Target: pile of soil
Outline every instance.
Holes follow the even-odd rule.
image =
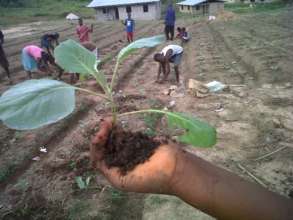
[[[122,130],[120,127],[116,127],[112,132],[110,136],[109,140],[104,150],[104,159],[106,164],[109,168],[114,167],[118,167],[122,175],[128,174],[126,173],[132,170],[139,164],[143,163],[149,159],[153,154],[155,150],[160,144],[160,142],[155,141],[148,136],[140,132],[132,133],[131,132]]]

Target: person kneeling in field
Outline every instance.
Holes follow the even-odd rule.
[[[189,32],[187,32],[185,27],[183,27],[182,30],[182,42],[185,43],[189,41],[190,37],[188,33]]]
[[[41,48],[37,46],[33,45],[25,46],[22,50],[22,63],[25,70],[28,74],[28,76],[31,80],[32,76],[32,71],[36,70],[37,69],[43,72],[47,72],[49,76],[50,75],[51,67],[50,69],[49,64],[54,64],[54,61],[51,56],[47,53]]]
[[[4,42],[4,36],[1,30],[0,31],[0,64],[6,72],[7,76],[9,80],[9,83],[12,84],[12,81],[10,77],[9,64],[8,60],[7,59],[6,55],[3,49],[2,45]]]
[[[154,60],[158,62],[159,62],[159,66],[157,78],[157,82],[163,82],[161,81],[160,80],[160,75],[162,71],[163,73],[163,80],[164,82],[167,78],[170,72],[170,63],[174,63],[174,67],[176,78],[177,83],[179,83],[179,65],[181,62],[183,52],[183,48],[181,46],[175,45],[169,45],[165,47],[164,47],[161,53],[156,53],[154,56]]]

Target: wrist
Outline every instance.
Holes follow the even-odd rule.
[[[209,184],[207,179],[203,172],[204,168],[202,166],[204,165],[200,162],[203,161],[195,155],[186,151],[179,149],[176,160],[176,166],[173,173],[170,183],[170,188],[171,194],[176,196],[180,198],[186,202],[194,206],[198,206],[199,204],[203,202],[205,203],[207,199],[206,195],[208,195]]]
[[[172,174],[170,181],[170,194],[174,195],[179,196],[180,192],[180,187],[184,181],[184,162],[186,159],[186,155],[184,154],[188,153],[184,151],[180,149],[179,149],[176,154],[176,165]]]

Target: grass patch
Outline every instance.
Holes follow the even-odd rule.
[[[283,9],[285,6],[286,8],[286,3],[282,2],[273,2],[271,3],[257,3],[252,6],[254,7],[250,7],[250,4],[246,3],[226,3],[225,6],[225,10],[230,11],[234,13],[242,14],[247,13],[255,13],[268,12]]]
[[[11,7],[6,7],[0,6],[0,15],[1,13],[0,25],[4,26],[16,24],[32,22],[45,20],[52,19],[56,20],[57,19],[65,19],[66,15],[71,12],[76,14],[85,18],[92,18],[95,14],[93,9],[85,7],[90,1],[80,0],[75,1],[67,0],[58,0],[60,1],[52,0],[44,0],[40,1],[36,0],[28,0],[20,6],[15,5],[11,5]]]

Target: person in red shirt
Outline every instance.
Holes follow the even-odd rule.
[[[92,33],[93,31],[93,25],[92,23],[90,29],[87,25],[83,24],[83,21],[81,17],[79,20],[79,25],[76,29],[76,32],[78,36],[80,43],[87,42],[85,41],[90,41],[90,37],[89,33]]]

